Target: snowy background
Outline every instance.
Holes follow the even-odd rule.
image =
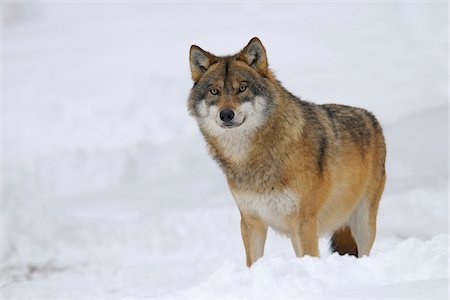
[[[73,3],[11,2],[2,4],[1,67],[2,100],[1,209],[0,295],[7,299],[64,298],[133,299],[143,297],[160,299],[235,298],[270,299],[288,297],[371,297],[446,298],[448,286],[448,111],[447,94],[448,8],[446,3],[369,3],[229,4]],[[266,47],[270,64],[280,80],[294,94],[317,103],[339,103],[367,108],[379,118],[385,130],[388,148],[388,181],[379,211],[378,234],[371,256],[360,259],[329,254],[326,237],[320,240],[321,258],[295,258],[290,242],[270,231],[265,256],[250,269],[246,268],[239,226],[239,214],[220,171],[208,156],[194,120],[187,115],[186,101],[191,85],[188,58],[189,46],[194,44],[219,55],[235,53],[253,37],[258,35]]]

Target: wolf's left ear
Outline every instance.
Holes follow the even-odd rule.
[[[250,66],[254,68],[263,75],[267,75],[268,69],[268,65],[266,53],[265,49],[260,40],[256,37],[253,37],[244,49],[239,53],[239,58],[245,62]]]
[[[197,82],[207,70],[215,61],[215,56],[208,52],[193,44],[190,49],[190,66],[193,82]]]

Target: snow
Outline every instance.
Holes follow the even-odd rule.
[[[73,3],[12,2],[2,4],[4,19],[2,31],[2,104],[1,125],[3,144],[1,166],[2,188],[0,272],[0,295],[7,299],[64,298],[151,299],[224,299],[335,298],[446,298],[448,294],[448,202],[447,3],[441,3],[294,3],[279,5],[272,3],[195,4],[179,3]],[[381,120],[385,131],[388,149],[386,190],[380,205],[377,236],[371,256],[359,259],[329,253],[327,237],[320,240],[321,258],[296,258],[289,240],[269,231],[265,256],[250,269],[246,267],[239,226],[239,214],[220,170],[209,157],[195,122],[187,113],[186,100],[191,85],[187,49],[194,43],[217,54],[225,54],[240,50],[252,36],[259,36],[267,48],[269,62],[284,85],[295,94],[318,103],[336,102],[368,108]]]

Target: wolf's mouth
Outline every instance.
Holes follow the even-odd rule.
[[[245,122],[246,118],[245,116],[240,122],[224,122],[220,121],[216,123],[222,128],[227,129],[229,129],[236,128],[240,126]]]

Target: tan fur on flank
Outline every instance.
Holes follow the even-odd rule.
[[[318,237],[324,234],[333,234],[331,248],[341,254],[347,253],[360,256],[368,255],[375,239],[377,210],[385,182],[385,163],[386,149],[381,126],[372,114],[363,109],[335,104],[319,105],[304,101],[290,94],[276,79],[268,67],[266,52],[259,39],[253,38],[241,52],[232,56],[218,57],[195,46],[191,47],[191,69],[194,82],[188,104],[190,113],[195,117],[213,158],[217,161],[224,172],[230,189],[241,213],[241,231],[249,267],[263,255],[268,226],[290,237],[296,256],[310,255],[318,257]],[[228,124],[224,123],[220,114],[225,108],[234,111],[234,119]]]

